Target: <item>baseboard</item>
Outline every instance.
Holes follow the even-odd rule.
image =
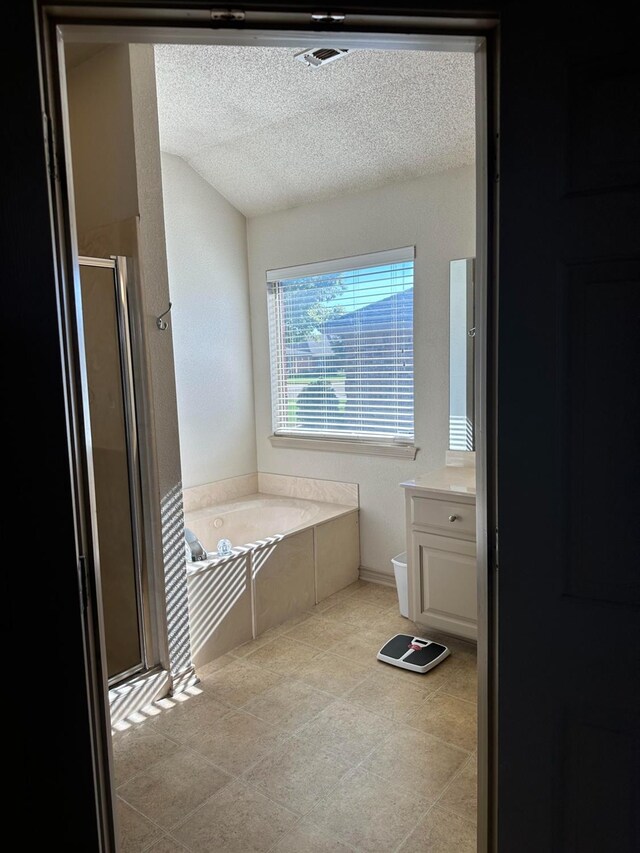
[[[179,674],[174,674],[172,678],[171,695],[174,696],[186,691],[189,688],[196,685],[199,681],[194,666],[190,665],[189,667]]]
[[[129,716],[138,712],[144,707],[164,697],[169,693],[171,682],[170,672],[159,668],[143,674],[140,677],[124,683],[109,690],[109,698],[111,722],[112,726]]]
[[[359,570],[359,577],[361,580],[388,586],[395,587],[395,578],[392,574],[361,566]]]

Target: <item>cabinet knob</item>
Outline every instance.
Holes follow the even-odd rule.
[[[454,515],[450,515],[448,518],[449,522],[453,523],[454,522],[458,519],[458,516]]]

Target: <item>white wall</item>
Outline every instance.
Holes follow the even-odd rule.
[[[443,465],[448,444],[448,304],[450,260],[475,255],[475,168],[469,166],[425,178],[248,219],[248,243],[258,468],[262,472],[304,476],[360,483],[361,515],[361,560],[363,567],[391,573],[390,558],[405,549],[404,498],[399,482]],[[415,244],[416,248],[414,320],[415,406],[416,443],[420,450],[415,461],[392,458],[271,447],[268,437],[272,433],[267,310],[265,270],[338,257],[342,257]]]
[[[256,471],[256,458],[246,243],[246,222],[245,217],[178,156],[162,153],[162,174],[170,293],[173,305],[172,318],[183,487],[187,488]]]

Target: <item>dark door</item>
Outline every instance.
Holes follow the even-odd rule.
[[[639,497],[640,283],[638,192],[639,164],[639,54],[631,21],[615,17],[616,3],[597,17],[578,11],[569,25],[537,15],[504,11],[502,44],[500,280],[499,309],[498,500],[499,539],[499,849],[505,853],[623,853],[639,850],[638,809],[639,641],[640,502]]]

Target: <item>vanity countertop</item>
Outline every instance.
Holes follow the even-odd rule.
[[[462,495],[475,496],[476,488],[475,467],[449,465],[428,473],[419,475],[413,479],[405,481],[400,484],[403,488],[439,493],[445,496]]]

